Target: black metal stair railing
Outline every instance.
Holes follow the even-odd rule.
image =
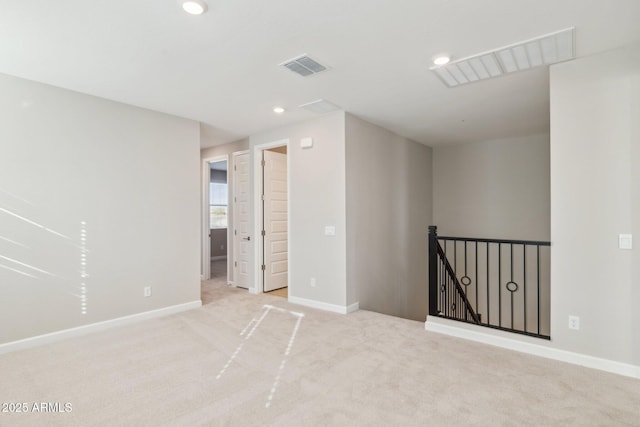
[[[437,226],[429,226],[429,316],[436,316],[550,340],[549,327],[549,272],[550,242],[538,241],[494,239],[437,236]]]
[[[457,278],[454,270],[451,266],[442,247],[437,243],[438,259],[438,271],[440,290],[440,296],[441,300],[439,306],[446,317],[452,317],[477,324],[480,324],[480,318],[476,313],[468,299],[465,291]]]

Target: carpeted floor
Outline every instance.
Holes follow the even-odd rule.
[[[202,283],[201,290],[201,299],[204,306],[213,302],[214,302],[219,295],[219,290],[227,288],[227,260],[213,260],[211,263],[211,279],[206,281],[200,282]]]
[[[72,412],[0,413],[0,426],[47,426],[164,425],[187,426],[326,426],[525,426],[607,426],[640,425],[640,381],[427,332],[422,323],[361,311],[345,316],[305,308],[266,294],[254,295],[212,280],[202,284],[207,303],[202,308],[18,352],[0,355],[0,403],[27,403],[30,411],[34,402],[70,403]]]
[[[227,279],[227,258],[221,259],[211,260],[210,271],[211,279],[218,279],[226,281]]]

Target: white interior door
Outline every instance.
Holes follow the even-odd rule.
[[[269,151],[263,151],[264,165],[263,169],[264,201],[263,220],[264,230],[264,291],[266,292],[288,286],[288,219],[287,196],[287,158],[285,154]]]
[[[234,156],[234,194],[233,225],[234,229],[233,233],[234,249],[234,278],[235,286],[244,288],[248,288],[249,260],[249,254],[251,242],[250,231],[249,202],[249,153],[243,153]]]

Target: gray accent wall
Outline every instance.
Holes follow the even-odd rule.
[[[348,299],[360,302],[360,308],[405,318],[422,321],[426,319],[428,304],[428,227],[432,220],[432,149],[397,135],[385,129],[365,121],[351,114],[346,114],[346,184],[347,240],[347,267]]]
[[[196,122],[0,74],[0,146],[0,343],[4,343],[176,305],[201,301],[198,269],[199,237],[199,126]],[[144,286],[152,286],[152,297],[144,298]]]
[[[640,45],[551,66],[551,154],[552,328],[553,344],[561,349],[640,366],[640,106]],[[619,233],[634,233],[634,250],[618,249]],[[568,330],[568,315],[580,316],[580,330]]]
[[[220,228],[218,229],[210,229],[211,236],[210,241],[210,257],[227,257],[227,228]]]
[[[433,149],[433,211],[434,225],[438,225],[438,234],[465,237],[495,238],[527,240],[549,240],[550,232],[549,134],[531,136],[447,146],[438,146]]]

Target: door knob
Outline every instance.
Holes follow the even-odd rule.
[[[249,237],[243,238],[243,240],[250,241],[250,236],[247,236]]]

